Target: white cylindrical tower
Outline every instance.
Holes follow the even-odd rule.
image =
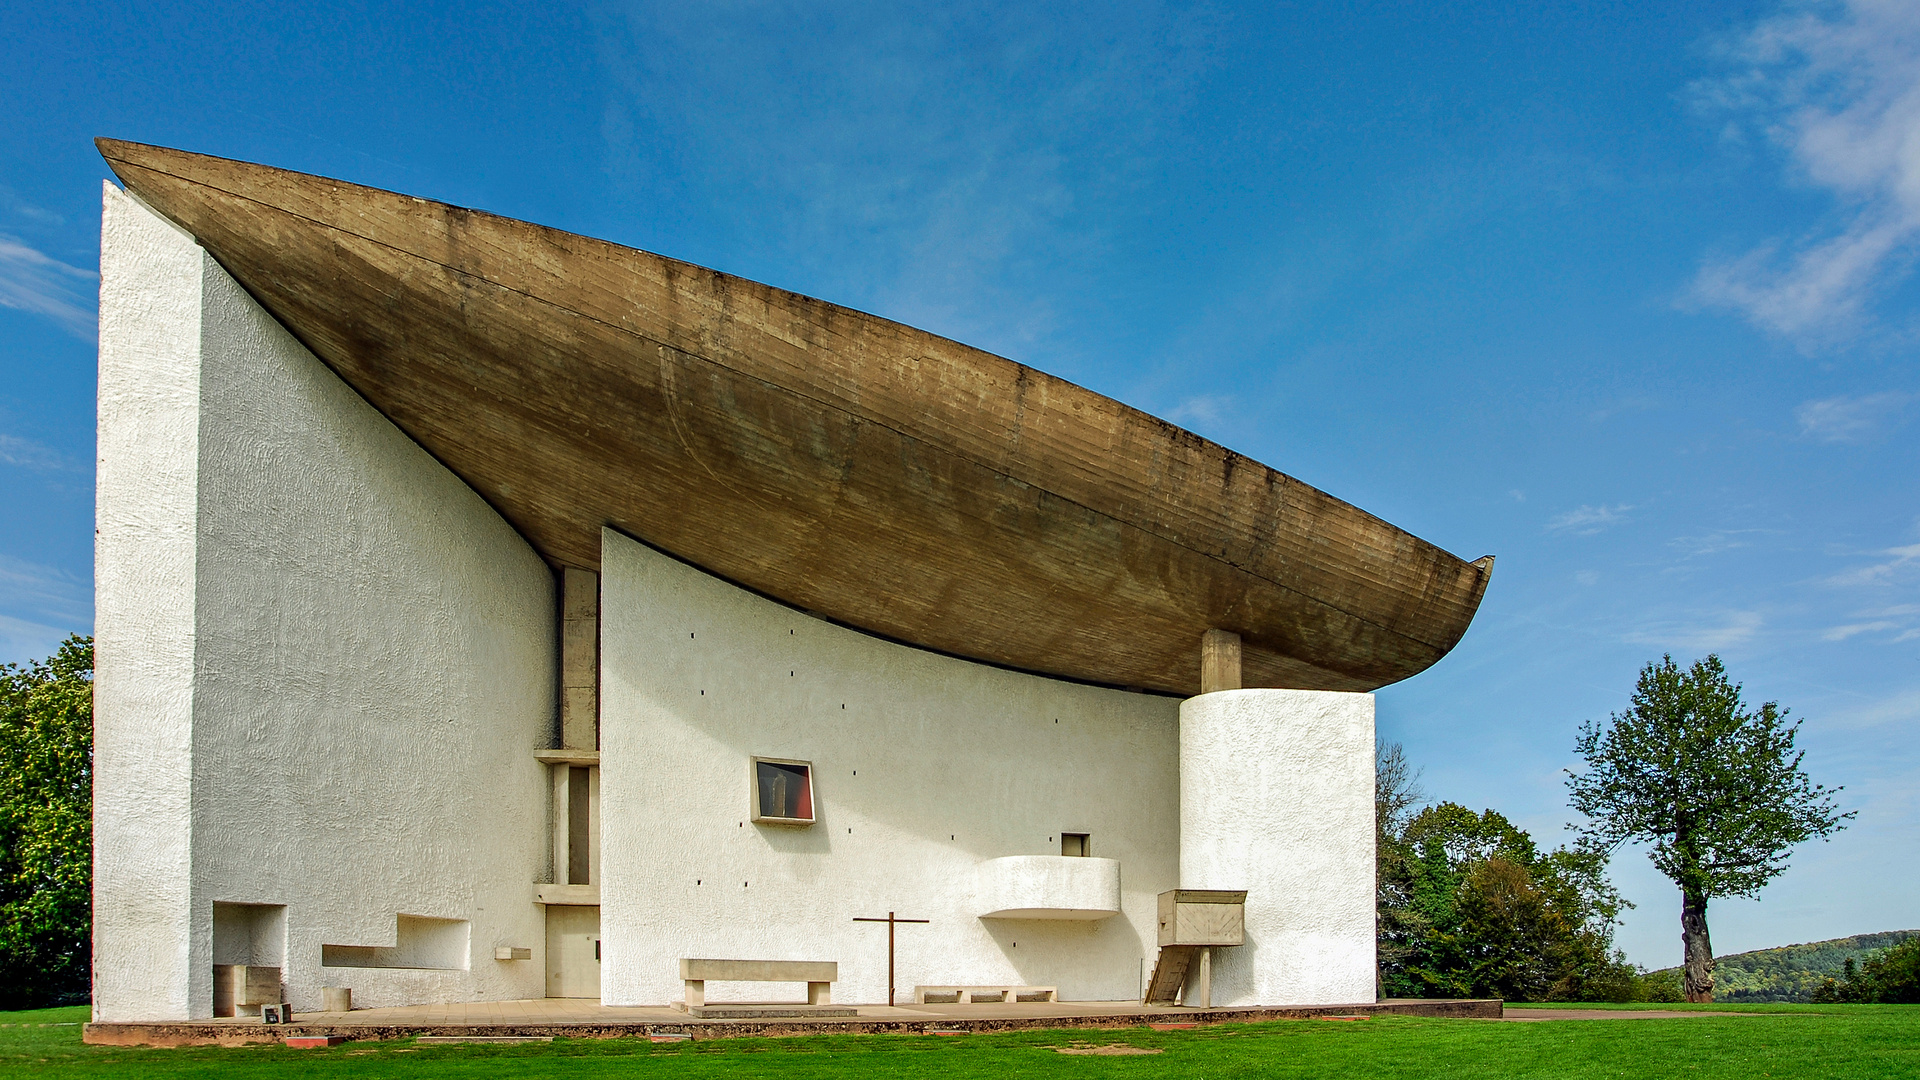
[[[1208,693],[1183,701],[1180,712],[1180,883],[1184,889],[1246,890],[1244,946],[1216,948],[1212,965],[1212,999],[1215,1006],[1371,1003],[1375,998],[1374,700],[1372,694],[1248,688]]]

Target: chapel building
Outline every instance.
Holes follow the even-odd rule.
[[[150,146],[100,141],[121,186],[105,186],[102,242],[97,563],[94,1019],[187,1021],[245,1009],[262,992],[310,1011],[336,986],[365,1006],[570,996],[633,1007],[754,996],[721,961],[828,965],[814,1005],[906,999],[914,986],[1042,988],[1065,1000],[1310,1005],[1375,999],[1373,689],[1424,671],[1459,641],[1483,596],[1492,559],[1467,562],[1309,486],[1175,426],[1034,369],[867,314],[607,242],[339,181]],[[1194,943],[1178,905],[1216,905],[1221,941]],[[897,991],[887,976],[889,913],[927,922],[897,926]]]

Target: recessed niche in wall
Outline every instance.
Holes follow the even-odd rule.
[[[286,907],[282,905],[246,904],[215,902],[213,906],[213,963],[220,965],[257,966],[280,968],[284,966],[286,931]]]
[[[752,759],[753,807],[752,818],[756,823],[805,826],[815,821],[810,762],[756,757]]]
[[[258,1016],[262,1005],[283,1001],[283,974],[286,945],[286,906],[214,902],[213,907],[213,1014],[217,1017]]]
[[[395,944],[390,947],[322,944],[322,967],[423,969],[436,970],[467,970],[469,966],[469,948],[470,926],[467,921],[413,916],[402,914],[396,916]]]
[[[1090,834],[1061,833],[1061,855],[1072,857],[1090,857]]]

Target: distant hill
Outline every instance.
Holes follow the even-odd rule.
[[[1839,978],[1846,958],[1853,957],[1857,965],[1876,953],[1920,935],[1919,929],[1875,933],[1716,957],[1715,1000],[1734,1002],[1805,1002],[1825,978]],[[1649,974],[1678,976],[1678,967]]]

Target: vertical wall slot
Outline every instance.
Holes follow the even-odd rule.
[[[570,766],[568,770],[568,839],[567,882],[573,884],[589,884],[591,873],[591,837],[589,812],[590,770],[582,766]]]

